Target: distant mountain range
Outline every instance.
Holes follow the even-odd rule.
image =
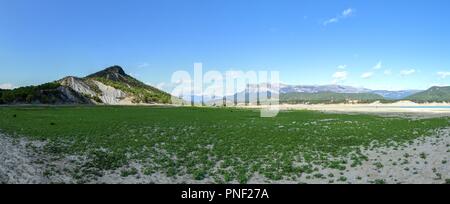
[[[304,86],[300,85],[298,86],[282,85],[280,88],[280,94],[287,93],[323,93],[327,92],[334,93],[356,94],[361,93],[369,93],[379,95],[386,99],[398,100],[414,94],[419,92],[422,90],[404,90],[396,91],[378,90],[374,90],[363,88],[359,88],[350,86],[334,85],[308,86]]]
[[[235,95],[239,103],[241,103],[249,100],[247,96],[256,96],[259,90],[259,94],[267,94],[268,92],[272,94],[279,94],[280,101],[283,103],[336,103],[352,101],[365,102],[372,102],[378,100],[382,101],[385,100],[399,100],[420,92],[420,90],[402,90],[398,91],[374,90],[349,86],[335,85],[320,85],[316,86],[312,85],[295,85],[275,84],[271,85],[265,84],[258,85],[249,85],[247,89]],[[258,87],[266,87],[262,90],[258,89]]]
[[[319,93],[323,92],[342,93],[366,93],[371,91],[371,90],[363,88],[358,88],[350,86],[334,85],[324,85],[314,86],[308,85],[310,86],[300,85],[294,85],[296,86],[288,85],[280,85],[280,93]]]
[[[0,90],[0,104],[100,104],[115,105],[120,104],[124,105],[133,104],[158,103],[170,103],[171,95],[153,87],[145,84],[126,74],[120,66],[113,66],[85,77],[81,78],[70,76],[64,78],[56,81],[36,86],[31,86],[23,87],[12,90]]]
[[[236,100],[236,103],[248,103],[248,101],[256,101],[256,96],[264,94],[273,95],[278,94],[281,103],[289,103],[293,104],[298,103],[343,103],[347,102],[368,103],[376,101],[386,102],[400,100],[409,100],[420,103],[427,102],[450,102],[450,87],[433,87],[425,91],[419,90],[401,90],[397,91],[379,90],[374,90],[349,86],[335,85],[320,85],[316,86],[312,85],[296,85],[274,84],[271,85],[265,84],[259,85],[249,85],[245,90],[228,97]],[[197,96],[196,99],[201,101],[201,96]],[[208,100],[208,96],[204,96],[204,101]],[[262,89],[258,87],[266,87]]]
[[[417,93],[421,92],[421,90],[406,90],[394,91],[378,90],[370,91],[370,93],[376,94],[382,96],[386,99],[395,100],[405,99],[407,97]]]

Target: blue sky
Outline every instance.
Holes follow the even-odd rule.
[[[83,76],[115,64],[120,65],[139,80],[155,85],[169,81],[173,72],[179,70],[192,71],[194,62],[202,62],[205,70],[278,70],[282,81],[289,84],[342,84],[378,89],[425,89],[433,85],[450,85],[450,27],[448,21],[450,17],[450,0],[371,0],[351,1],[313,0],[309,1],[261,0],[141,0],[0,0],[0,87],[13,87],[43,83],[61,78],[67,75]]]

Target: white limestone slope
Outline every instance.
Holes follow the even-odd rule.
[[[115,87],[108,86],[98,81],[93,80],[93,81],[97,86],[101,92],[101,95],[98,97],[104,102],[102,103],[112,105],[127,104],[131,104],[131,100],[127,97],[129,97],[127,93],[126,93],[121,90],[113,88]]]
[[[108,105],[129,105],[133,104],[131,96],[123,91],[110,86],[106,85],[101,82],[91,79],[82,79],[75,77],[66,77],[58,82],[62,85],[59,89],[69,101],[79,101],[72,91],[74,91],[80,95],[84,96],[88,96],[91,103],[97,104],[99,102],[92,99],[93,97],[97,97],[101,100],[103,104]]]
[[[67,77],[63,79],[59,83],[63,86],[71,87],[70,88],[79,93],[91,96],[93,96],[97,95],[82,79],[74,77]]]

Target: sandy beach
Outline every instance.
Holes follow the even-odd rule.
[[[343,113],[356,114],[360,113],[369,114],[373,114],[385,116],[394,116],[417,117],[423,118],[436,117],[443,117],[450,116],[450,103],[416,103],[409,101],[400,101],[393,103],[388,103],[384,104],[379,102],[376,102],[368,104],[280,104],[279,106],[281,111],[292,110],[312,110],[325,112],[330,113]],[[244,106],[250,108],[260,108],[265,106]]]

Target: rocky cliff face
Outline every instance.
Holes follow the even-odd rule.
[[[117,89],[111,86],[106,85],[96,80],[88,78],[67,77],[58,81],[62,86],[62,87],[66,87],[80,94],[89,99],[90,103],[97,104],[106,104],[111,105],[126,104],[130,105],[134,103],[132,103],[132,96],[119,89]],[[63,95],[70,95],[70,92],[65,91]]]
[[[92,89],[83,79],[74,77],[67,77],[59,81],[58,82],[63,86],[68,87],[77,92],[86,95],[91,96],[95,96],[97,93],[94,91]]]

